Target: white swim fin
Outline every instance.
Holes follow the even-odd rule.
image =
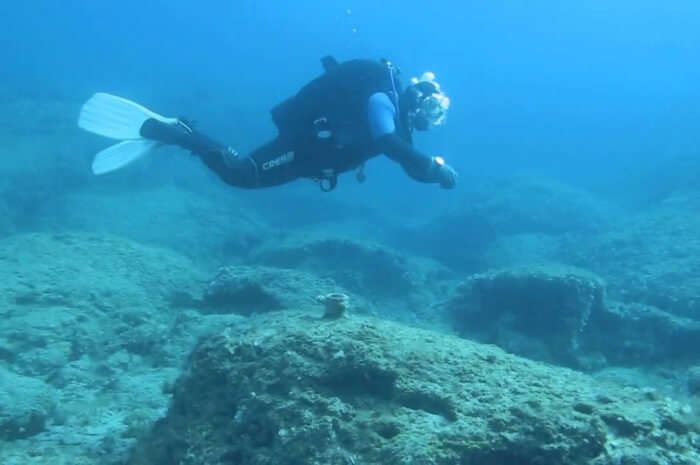
[[[99,175],[114,171],[126,166],[151,152],[162,144],[158,142],[144,139],[135,139],[131,140],[126,140],[113,145],[97,153],[92,164],[92,171],[94,175]]]
[[[179,119],[164,117],[132,101],[113,95],[105,93],[96,93],[82,106],[79,117],[78,126],[87,131],[110,138],[119,140],[136,139],[141,138],[140,131],[141,127],[146,120],[152,118],[167,124],[176,124]]]
[[[152,118],[167,124],[178,124],[178,118],[167,118],[152,111],[143,106],[124,98],[105,93],[96,93],[82,106],[77,125],[87,131],[110,138],[123,141],[101,151],[95,156],[92,166],[93,173],[97,175],[102,174],[119,169],[146,155],[162,144],[158,142],[142,138],[140,133],[143,123],[147,120]]]

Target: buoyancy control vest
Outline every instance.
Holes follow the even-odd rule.
[[[395,75],[396,72],[386,60],[376,61],[358,59],[339,63],[330,56],[322,60],[325,73],[308,83],[294,96],[286,100],[272,109],[272,116],[281,136],[301,155],[297,159],[303,159],[302,176],[315,177],[332,175],[355,168],[377,153],[373,146],[369,123],[368,104],[370,96],[378,92],[385,92],[398,105],[400,86]]]

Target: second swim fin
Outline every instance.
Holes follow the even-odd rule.
[[[117,170],[135,161],[154,150],[162,144],[158,142],[144,139],[137,139],[133,140],[127,140],[113,145],[97,153],[92,164],[92,171],[96,176]]]
[[[78,123],[79,127],[90,132],[110,138],[122,141],[101,151],[95,156],[92,166],[93,173],[97,175],[107,173],[121,168],[144,156],[163,144],[160,142],[142,138],[141,131],[144,123],[149,120],[156,120],[165,124],[178,124],[178,119],[164,117],[128,99],[105,93],[95,93],[81,108]]]

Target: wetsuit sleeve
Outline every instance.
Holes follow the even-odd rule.
[[[393,160],[399,163],[410,177],[420,182],[431,183],[435,183],[440,182],[440,167],[434,158],[417,151],[413,146],[394,133],[386,134],[377,139],[378,144],[383,153]]]
[[[432,157],[426,155],[414,149],[412,145],[404,140],[396,134],[396,108],[387,93],[379,92],[372,95],[369,100],[368,109],[370,132],[382,152],[402,166],[409,176],[418,181],[428,183],[439,182],[439,168]]]

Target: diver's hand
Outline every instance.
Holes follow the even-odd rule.
[[[457,171],[452,168],[451,166],[447,165],[441,157],[434,157],[434,161],[437,167],[437,179],[440,185],[444,189],[451,189],[455,187],[457,181],[458,175]]]

